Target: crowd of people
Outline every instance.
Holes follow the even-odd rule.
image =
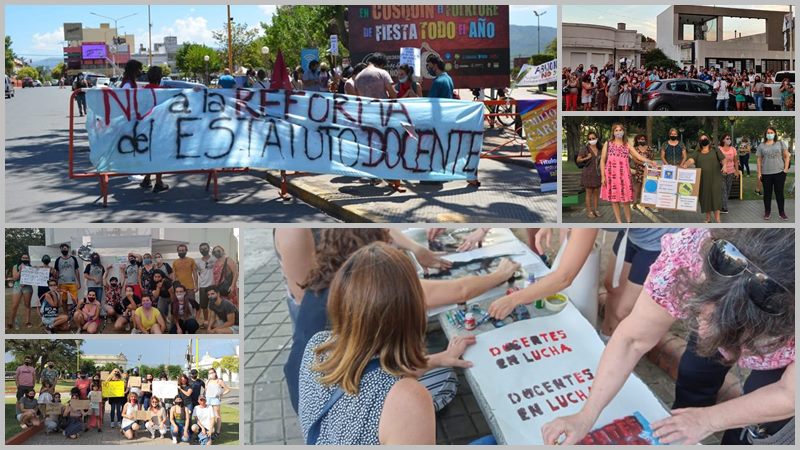
[[[655,148],[650,137],[639,133],[630,140],[630,134],[622,123],[618,123],[611,126],[611,139],[601,143],[602,132],[590,131],[585,135],[585,145],[575,157],[575,162],[581,170],[581,185],[586,190],[585,203],[586,218],[593,219],[602,217],[597,205],[601,199],[611,203],[616,223],[631,222],[631,207],[641,204],[642,186],[647,168],[668,165],[684,168],[699,168],[701,172],[698,203],[707,223],[712,221],[721,222],[721,215],[729,212],[729,199],[734,178],[751,175],[749,157],[754,149],[756,157],[756,172],[758,179],[758,194],[763,197],[764,207],[763,219],[768,222],[772,216],[772,199],[774,194],[780,220],[788,221],[785,209],[785,184],[791,161],[791,154],[787,144],[780,139],[776,128],[769,126],[757,143],[751,144],[749,137],[742,137],[737,145],[730,134],[726,133],[715,143],[708,134],[702,133],[696,137],[695,147],[687,143],[675,128],[670,129],[665,141],[659,148]],[[651,205],[653,212],[659,211]]]
[[[684,321],[690,329],[689,345],[680,362],[673,416],[653,424],[654,434],[664,443],[696,444],[714,433],[724,431],[723,444],[748,444],[793,432],[794,396],[794,231],[787,229],[647,229],[619,230],[606,280],[605,315],[599,333],[608,344],[596,373],[589,399],[579,414],[556,419],[542,427],[545,443],[576,443],[592,429],[598,416],[613,398],[640,358],[664,337],[676,320]],[[391,229],[281,229],[274,232],[275,248],[287,285],[287,300],[294,328],[291,353],[283,371],[306,444],[349,445],[384,444],[435,444],[437,413],[458,389],[448,381],[447,368],[472,366],[460,357],[475,341],[473,336],[455,337],[444,352],[429,354],[425,348],[428,308],[461,301],[500,284],[516,269],[508,260],[492,274],[446,281],[421,279],[414,261],[426,268],[447,266],[445,261]],[[506,318],[516,307],[558,292],[571,285],[597,243],[598,229],[563,230],[564,257],[552,273],[493,302],[488,311],[494,318]],[[716,396],[729,369],[736,364],[750,371],[741,397],[719,403]],[[531,244],[542,251],[553,232],[539,229]],[[430,372],[445,370],[436,383],[430,383]],[[493,443],[493,437],[488,436],[476,442]]]
[[[750,109],[750,103],[756,111],[764,111],[765,85],[775,83],[775,73],[768,71],[757,73],[751,69],[733,70],[690,66],[680,70],[675,70],[656,67],[652,68],[629,66],[623,63],[617,67],[611,62],[601,68],[591,64],[587,69],[581,64],[574,68],[566,67],[562,69],[564,111],[646,111],[647,92],[653,83],[668,79],[696,79],[709,84],[715,94],[715,110],[720,111],[742,111]],[[778,88],[778,93],[781,111],[794,111],[794,87],[788,78],[784,78]]]
[[[24,254],[12,269],[14,283],[11,310],[7,320],[7,329],[14,329],[20,303],[24,303],[25,328],[32,329],[31,312],[35,311],[40,316],[42,325],[47,332],[101,333],[107,328],[119,333],[128,332],[135,334],[192,334],[199,333],[237,334],[239,325],[238,262],[227,256],[224,248],[218,244],[212,248],[208,243],[199,244],[199,258],[188,257],[188,247],[183,243],[176,247],[178,258],[168,264],[159,252],[139,254],[132,252],[127,255],[128,262],[124,264],[104,264],[100,255],[95,251],[84,268],[72,251],[67,243],[60,245],[61,255],[52,261],[49,255],[43,255],[39,268],[50,268],[48,286],[35,288],[40,307],[32,309],[33,286],[21,284],[22,267],[31,266],[30,255]],[[110,275],[115,266],[120,273],[119,277]],[[78,296],[85,282],[85,297]]]
[[[222,424],[221,403],[223,398],[229,394],[230,389],[213,368],[209,369],[207,380],[200,379],[198,370],[193,369],[177,378],[178,394],[171,398],[157,398],[149,388],[155,380],[170,381],[167,373],[162,372],[156,377],[151,373],[141,376],[137,367],[127,371],[115,367],[102,381],[100,373],[90,374],[82,370],[75,375],[73,386],[63,395],[69,399],[64,403],[56,387],[61,380],[72,381],[63,376],[51,360],[46,363],[41,373],[37,373],[31,358],[25,357],[22,365],[17,368],[15,373],[16,397],[16,418],[22,429],[43,425],[46,434],[60,432],[69,439],[78,439],[81,434],[93,430],[103,432],[107,410],[109,419],[108,429],[117,429],[128,440],[136,440],[142,430],[149,432],[150,439],[170,437],[174,443],[195,441],[201,445],[210,445],[219,438]],[[103,381],[118,381],[124,382],[124,391],[121,395],[110,397],[102,392]],[[145,420],[137,416],[138,411],[147,411],[150,417]],[[73,400],[88,400],[88,407],[84,404],[73,404]],[[35,388],[36,383],[40,386],[38,394]],[[138,379],[140,383],[133,383],[133,379]]]

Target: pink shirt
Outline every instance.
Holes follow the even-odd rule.
[[[674,287],[682,282],[677,276],[682,270],[692,278],[698,278],[703,276],[704,255],[699,252],[703,244],[710,236],[708,229],[694,228],[687,228],[678,233],[663,235],[661,242],[662,251],[660,255],[650,268],[650,272],[644,286],[649,295],[672,316],[678,319],[686,319],[686,314],[683,309],[686,297],[682,295],[675,296]],[[785,367],[794,362],[795,358],[795,338],[793,337],[782,347],[764,356],[754,355],[743,352],[738,362],[739,366],[753,370],[769,370]]]
[[[27,366],[21,365],[16,370],[16,379],[19,386],[31,386],[31,387],[35,385],[35,368],[32,366]]]
[[[725,159],[723,162],[723,172],[727,174],[731,174],[735,172],[735,160],[738,156],[736,148],[732,146],[726,147],[720,147],[721,152],[725,155]]]

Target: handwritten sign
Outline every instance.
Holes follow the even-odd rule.
[[[141,387],[142,385],[142,378],[139,376],[130,376],[128,380],[128,386],[131,387]]]
[[[148,421],[155,415],[154,413],[148,410],[137,410],[134,414],[134,418],[137,420],[141,420]]]
[[[154,396],[160,399],[172,399],[178,395],[178,386],[177,381],[169,381],[157,380],[152,382],[152,392]]]
[[[144,382],[146,383],[142,383],[141,387],[141,391],[144,392],[151,392],[151,383],[150,383]]]
[[[408,65],[414,69],[414,75],[415,79],[420,79],[421,75],[421,58],[420,49],[415,47],[402,47],[400,50],[400,56],[399,65]]]
[[[642,185],[642,204],[666,210],[696,211],[699,195],[701,173],[700,169],[683,169],[670,165],[664,165],[659,168],[655,167],[646,167],[644,175],[644,181]]]
[[[518,100],[517,107],[521,118],[527,144],[540,179],[540,188],[542,192],[555,192],[557,188],[557,161],[556,157],[557,149],[557,100]]]
[[[90,158],[98,172],[134,173],[239,167],[292,170],[360,177],[438,181],[475,179],[483,142],[483,111],[480,103],[459,100],[419,98],[396,100],[382,100],[319,92],[273,90],[171,89],[97,89],[86,93],[88,110],[87,128],[91,150]]]
[[[74,409],[85,410],[91,409],[90,408],[90,400],[71,399],[69,402],[70,407]]]
[[[51,269],[27,266],[23,266],[20,273],[20,285],[41,286],[47,286]]]
[[[474,366],[468,369],[480,386],[498,425],[503,443],[511,445],[542,445],[541,426],[557,417],[577,413],[586,402],[604,346],[593,327],[583,318],[578,310],[570,303],[558,314],[518,322],[478,335],[476,344],[468,348],[463,358],[473,362]],[[604,410],[593,428],[600,427],[637,412],[651,422],[667,417],[668,413],[644,383],[635,376],[630,376],[617,395]]]
[[[116,397],[124,397],[125,393],[125,382],[120,380],[116,381],[102,381],[101,385],[101,389],[103,397],[109,398]]]
[[[339,52],[338,51],[338,35],[330,35],[330,54],[334,56],[338,56]]]

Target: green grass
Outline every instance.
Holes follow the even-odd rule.
[[[5,399],[5,439],[7,440],[13,436],[21,432],[22,430],[16,418],[16,399],[13,397]]]
[[[58,380],[56,387],[57,391],[62,393],[62,398],[65,391],[68,393],[70,389],[74,386],[74,380]],[[15,394],[17,390],[16,383],[12,380],[13,381],[5,380],[5,392]],[[37,383],[34,387],[38,395],[41,388],[41,384]]]
[[[220,436],[218,440],[214,441],[214,445],[220,444],[233,445],[238,445],[240,440],[239,433],[239,408],[229,405],[221,405],[221,414],[223,421],[220,432]]]

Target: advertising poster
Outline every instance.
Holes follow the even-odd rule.
[[[541,181],[541,192],[555,192],[557,188],[557,100],[518,100],[517,107],[522,121],[523,131],[537,171]]]

